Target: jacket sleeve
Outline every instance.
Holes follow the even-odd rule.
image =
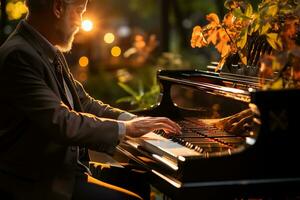
[[[40,132],[50,139],[59,143],[69,145],[99,146],[101,149],[109,151],[118,144],[118,122],[112,119],[100,118],[92,114],[82,113],[69,110],[68,108],[47,85],[44,79],[44,68],[42,61],[36,58],[32,55],[26,52],[20,52],[13,51],[4,60],[0,66],[0,85],[1,97],[9,104],[15,107],[19,112],[22,115],[41,130]],[[105,106],[101,112],[106,113]]]
[[[71,76],[75,84],[76,90],[79,97],[81,103],[85,112],[93,114],[99,117],[103,117],[107,118],[116,119],[120,116],[120,114],[124,113],[125,111],[109,106],[111,105],[105,104],[101,101],[95,99],[88,94],[84,89],[81,83],[74,79],[71,74]]]

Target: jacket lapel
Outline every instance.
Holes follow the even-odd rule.
[[[63,68],[63,72],[65,79],[65,81],[71,93],[73,98],[74,108],[75,110],[79,112],[83,112],[83,110],[80,100],[76,91],[76,87],[72,77],[69,71],[69,70],[64,67]],[[68,66],[67,64],[66,67]]]
[[[33,48],[35,49],[42,59],[42,60],[46,66],[47,66],[55,80],[57,85],[58,85],[59,93],[58,95],[60,96],[64,103],[66,103],[69,107],[71,110],[71,106],[68,100],[67,99],[64,87],[60,82],[57,77],[55,70],[54,62],[53,64],[46,55],[41,45],[37,40],[37,39],[33,37],[31,32],[26,27],[23,23],[22,20],[21,22],[16,30],[16,33],[18,33],[22,35],[28,43],[30,43]]]

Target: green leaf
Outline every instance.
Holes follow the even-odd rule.
[[[139,96],[140,96],[144,95],[144,89],[143,82],[141,81],[139,81],[138,86]]]
[[[253,33],[257,31],[258,31],[259,27],[260,29],[260,24],[256,22],[257,23],[253,23],[252,33],[253,31]]]
[[[135,97],[138,96],[138,92],[137,94],[132,88],[127,85],[123,83],[119,82],[118,85],[128,93],[133,96]]]
[[[270,44],[272,48],[276,50],[280,50],[282,47],[282,42],[280,38],[279,38],[277,33],[270,33],[268,34],[267,35],[267,40],[269,44]]]
[[[277,47],[278,45],[279,50],[282,50],[283,48],[282,40],[279,36],[278,39],[276,41]]]
[[[266,23],[261,27],[260,34],[261,35],[266,34],[269,30],[271,27],[270,23]]]
[[[237,19],[241,18],[239,19],[247,19],[251,20],[252,18],[247,16],[242,12],[240,8],[235,8],[237,9],[234,9],[232,13],[233,13],[234,17],[236,17]]]
[[[237,8],[233,10],[233,14],[235,16],[233,17],[240,18],[244,15],[241,10],[240,8]]]
[[[277,46],[275,40],[268,38],[267,39],[267,40],[270,45],[273,49],[277,50]]]
[[[251,36],[254,32],[258,31],[259,27],[260,28],[259,18],[260,16],[259,15],[255,13],[253,19],[254,17],[254,19],[250,27],[249,35],[250,34]]]
[[[132,103],[133,102],[137,102],[134,100],[136,99],[130,96],[126,97],[118,98],[120,99],[116,100],[116,103],[131,102]]]
[[[277,40],[278,36],[278,33],[270,33],[266,35],[268,36],[267,37],[274,40]]]
[[[274,16],[277,15],[278,9],[278,5],[274,4],[276,5],[273,5],[269,6],[267,11],[266,14],[270,16]]]
[[[253,8],[251,4],[248,4],[246,10],[245,11],[245,15],[250,18],[251,18],[251,17],[253,13]]]
[[[244,28],[241,32],[241,35],[238,42],[237,41],[237,46],[241,49],[243,49],[245,46],[247,42],[248,30],[248,28]]]

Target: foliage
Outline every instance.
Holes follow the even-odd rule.
[[[88,78],[86,82],[84,82],[85,89],[86,89],[88,93],[92,95],[94,98],[99,99],[105,103],[109,104],[113,106],[117,106],[115,102],[115,99],[125,95],[127,94],[119,87],[117,83],[118,79],[115,77],[114,72],[105,70],[100,70],[99,72],[95,73],[90,73]]]
[[[197,47],[201,48],[213,44],[221,55],[221,59],[217,69],[221,68],[229,56],[233,54],[238,54],[243,65],[246,66],[249,62],[247,59],[247,43],[250,37],[255,35],[264,38],[272,48],[272,54],[263,56],[262,55],[260,71],[260,75],[264,78],[272,78],[274,81],[268,83],[269,85],[265,84],[266,88],[278,88],[299,87],[300,77],[300,47],[298,43],[298,34],[300,30],[299,24],[300,10],[300,0],[262,0],[255,12],[252,5],[247,0],[227,0],[224,5],[229,10],[222,20],[214,13],[207,15],[208,24],[203,27],[197,26],[194,27],[191,40],[191,45],[193,48]]]
[[[157,12],[157,5],[155,4],[153,4],[152,0],[145,0],[141,2],[142,1],[136,0],[132,0],[128,2],[128,5],[131,11],[138,12],[140,16],[144,19],[148,19],[151,18],[152,14],[153,13]],[[141,8],[141,4],[143,8],[142,10]]]
[[[159,66],[163,66],[165,70],[166,69],[186,69],[190,68],[190,63],[186,60],[184,60],[181,54],[174,53],[168,52],[164,52],[157,60],[157,65]]]
[[[151,86],[149,91],[145,91],[145,89],[141,81],[139,83],[137,91],[131,87],[127,84],[120,82],[118,83],[120,87],[130,95],[130,96],[123,97],[117,100],[116,102],[119,103],[127,102],[129,103],[137,109],[149,108],[157,102],[158,95],[160,90],[159,86],[156,82],[154,79],[153,84],[152,86]]]

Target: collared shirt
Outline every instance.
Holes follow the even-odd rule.
[[[41,46],[46,54],[47,57],[52,64],[58,50],[55,46],[54,46],[40,33],[33,27],[24,20],[24,25],[28,28],[38,41]],[[118,124],[119,132],[118,130],[120,140],[122,140],[124,138],[126,131],[126,127],[124,122],[121,121],[126,121],[134,118],[138,116],[132,114],[128,112],[124,112],[119,115],[118,120],[119,120]],[[73,98],[72,96],[69,88],[65,82],[65,80],[63,80],[65,89],[67,94],[68,100],[72,108],[74,108]]]

